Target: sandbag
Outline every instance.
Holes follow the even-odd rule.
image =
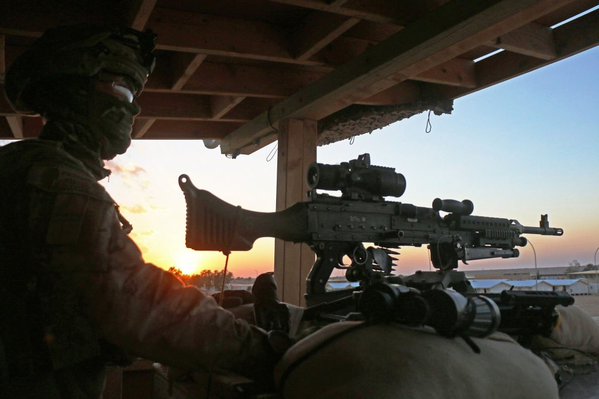
[[[580,308],[576,306],[571,306],[565,307],[557,305],[556,309],[559,315],[557,324],[553,330],[551,337],[555,342],[567,347],[595,355],[599,355],[599,327],[590,315]]]
[[[356,322],[341,322],[327,326],[295,344],[285,355],[275,370],[275,380],[284,399],[304,398],[318,399],[357,398],[405,398],[418,399],[453,398],[478,398],[543,399],[558,398],[557,384],[550,370],[541,359],[503,333],[495,333],[488,338],[473,340],[482,352],[477,354],[462,338],[445,338],[428,329],[420,328],[416,329],[396,324],[368,325]]]

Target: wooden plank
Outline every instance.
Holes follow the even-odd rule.
[[[155,123],[156,119],[152,118],[146,119],[139,118],[136,118],[133,128],[132,134],[132,138],[136,139],[141,138],[146,134],[154,123]]]
[[[361,55],[366,51],[378,43],[369,40],[359,39],[342,36],[327,46],[320,52],[318,54],[318,60],[323,62],[328,66],[333,66],[337,67],[345,64],[357,57]]]
[[[367,1],[351,0],[324,1],[320,0],[272,0],[279,3],[317,10],[329,12],[379,23],[391,23],[401,25],[406,22],[408,16],[413,16],[417,11],[422,9],[420,4],[425,2],[404,1],[372,0]]]
[[[151,126],[141,139],[172,139],[176,140],[181,139],[190,140],[213,139],[220,139],[243,124],[239,122],[207,121],[171,120],[162,120],[158,119]],[[137,117],[136,123],[141,121],[146,118]]]
[[[21,116],[6,116],[6,119],[11,131],[14,138],[19,139],[23,139],[24,137],[23,126],[23,117]]]
[[[567,57],[589,49],[599,44],[599,10],[596,10],[584,16],[569,23],[559,27],[554,30],[554,37],[557,55],[559,59]]]
[[[302,60],[306,60],[310,58],[359,22],[359,18],[353,18],[317,12],[312,12],[301,22],[300,27],[293,34],[291,39],[293,51],[292,52],[296,59]]]
[[[5,77],[6,71],[6,46],[5,35],[0,35],[0,84],[4,84]]]
[[[13,139],[14,137],[11,130],[5,117],[0,117],[0,139]]]
[[[4,84],[0,82],[0,116],[12,116],[16,115],[16,112],[14,111],[7,98],[6,99]]]
[[[195,54],[177,70],[178,69],[172,68],[176,71],[174,77],[174,82],[172,85],[171,89],[176,91],[181,90],[197,70],[206,58],[206,54]]]
[[[82,1],[78,2],[72,1],[65,2],[30,0],[2,0],[0,4],[0,31],[8,35],[32,37],[39,37],[47,29],[62,25],[71,25],[79,23],[97,25],[119,25],[123,23],[123,16],[129,15],[125,12],[115,11],[114,7],[108,6],[102,1]]]
[[[405,81],[389,88],[375,95],[365,99],[359,100],[356,104],[365,105],[399,105],[414,102],[421,99],[422,89],[421,87],[424,83],[419,84],[412,81]]]
[[[37,137],[40,133],[43,128],[44,123],[41,117],[34,117],[28,116],[22,118],[23,124],[23,134],[25,138]]]
[[[436,67],[420,74],[411,79],[425,82],[473,88],[477,86],[475,72],[474,61],[460,58],[455,58]]]
[[[143,31],[156,5],[157,0],[136,0],[132,9],[131,16],[130,26],[134,29],[141,31]]]
[[[141,108],[141,112],[140,116],[168,119],[182,119],[207,120],[212,119],[212,115],[210,111],[208,97],[204,96],[191,94],[168,93],[157,93],[145,92],[138,98],[138,103]]]
[[[474,90],[456,87],[443,89],[443,94],[451,98],[457,98],[513,78],[566,58],[599,45],[599,9],[593,12],[562,26],[555,28],[553,32],[556,50],[556,57],[550,60],[544,60],[515,53],[503,52],[476,63],[476,74],[478,78],[478,86]]]
[[[552,30],[549,28],[533,22],[520,28],[498,37],[492,44],[497,48],[501,48],[509,51],[542,59],[549,60],[555,58],[556,54]]]
[[[306,176],[308,166],[316,160],[317,125],[315,121],[303,120],[286,120],[281,125],[280,140],[278,146],[277,179],[277,197],[276,204],[277,210],[285,209],[298,202],[306,200],[307,189]],[[275,277],[278,283],[282,301],[300,306],[304,305],[303,297],[307,275],[314,262],[314,254],[306,244],[299,244],[275,240]]]
[[[240,104],[233,109],[227,114],[227,118],[231,120],[251,120],[265,110],[271,107],[278,102],[274,99],[254,98],[246,97]]]
[[[210,107],[212,115],[212,119],[220,119],[245,99],[245,97],[218,96],[214,96],[210,98]]]
[[[231,57],[238,57],[261,60],[279,62],[300,63],[290,55],[287,38],[273,26],[265,22],[257,21],[250,21],[240,18],[231,18],[156,8],[154,17],[150,21],[148,25],[158,36],[157,48],[165,50],[207,54]],[[306,60],[301,63],[312,65],[319,63]]]
[[[406,79],[420,74],[494,38],[528,23],[542,15],[565,4],[568,0],[510,0],[496,1],[486,0],[474,2],[454,1],[432,12],[426,17],[410,25],[387,40],[368,50],[362,55],[318,81],[293,95],[259,116],[225,138],[221,144],[221,152],[235,156],[240,153],[250,153],[273,140],[270,125],[276,126],[280,120],[288,118],[302,118],[318,120],[360,99],[369,97],[394,85],[397,81],[389,78],[403,72]]]
[[[174,74],[174,81],[170,88],[169,92],[173,90],[178,90],[187,82],[207,56],[200,54],[196,54],[194,55],[186,55],[176,58],[178,67],[171,68]],[[134,128],[134,138],[140,138],[146,134],[155,121],[155,119],[147,119]]]
[[[301,68],[269,65],[268,68],[263,66],[221,63],[205,61],[189,79],[187,83],[181,88],[181,92],[214,95],[249,97],[280,98],[287,97],[298,90],[323,77],[328,72],[323,70],[312,71]],[[169,87],[165,85],[167,79],[152,75],[145,90],[149,92],[159,92],[170,91]]]

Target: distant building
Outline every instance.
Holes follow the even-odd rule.
[[[577,279],[560,279],[546,280],[548,284],[549,284],[553,287],[553,291],[563,291],[567,292],[572,295],[581,295],[590,294],[591,292],[588,282],[583,279],[579,278]]]
[[[356,286],[360,285],[356,282],[340,281],[333,281],[329,280],[326,285],[326,291],[332,291],[358,287]]]
[[[543,291],[553,291],[553,286],[548,283],[544,280],[511,280],[507,282],[512,288],[511,289],[515,291],[528,291],[532,290]]]
[[[540,267],[536,269],[533,267],[526,268],[500,269],[490,269],[472,270],[464,271],[469,279],[484,279],[527,280],[535,279],[537,277],[540,279],[545,279],[566,278],[569,274],[566,273],[568,267]]]
[[[251,291],[252,287],[254,283],[255,279],[251,278],[233,278],[227,285],[227,289],[234,290],[242,290]]]
[[[469,281],[477,293],[487,294],[490,293],[500,293],[504,290],[508,290],[512,287],[504,280],[490,279],[474,279]]]
[[[568,273],[568,276],[574,278],[583,278],[587,279],[590,283],[599,283],[599,270],[589,270],[591,271],[586,271],[574,272]]]
[[[499,293],[504,290],[525,291],[553,291],[557,292],[562,291],[567,292],[572,295],[585,295],[597,292],[585,279],[544,279],[536,280],[532,279],[526,280],[512,280],[490,279],[474,279],[470,281],[475,291],[482,294]]]

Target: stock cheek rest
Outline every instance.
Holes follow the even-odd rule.
[[[299,342],[288,351],[277,366],[274,377],[285,399],[309,397],[313,399],[354,398],[409,398],[414,399],[459,398],[509,398],[543,399],[558,398],[558,387],[552,373],[542,360],[503,333],[496,333],[485,339],[473,339],[481,350],[480,354],[475,353],[461,338],[450,339],[439,336],[430,330],[410,328],[396,324],[365,325],[357,322],[343,322],[329,325]]]

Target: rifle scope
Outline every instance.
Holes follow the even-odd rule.
[[[358,197],[362,199],[373,199],[386,196],[400,197],[405,192],[406,186],[406,181],[404,176],[400,173],[396,173],[394,168],[377,166],[371,166],[369,153],[358,156],[358,159],[336,165],[314,163],[309,167],[307,175],[307,181],[310,188],[334,191],[340,189],[344,198],[351,197],[351,198]]]

